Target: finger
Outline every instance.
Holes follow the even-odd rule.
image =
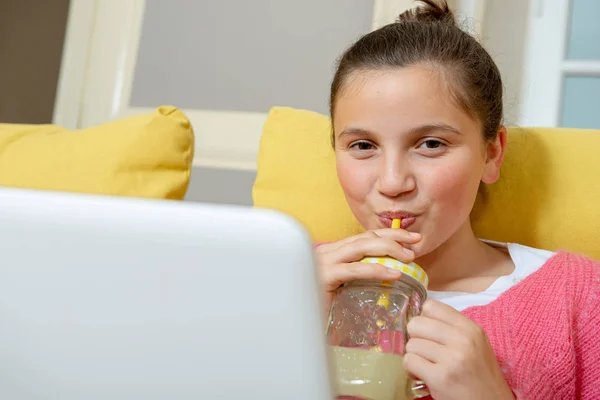
[[[419,233],[409,232],[402,229],[397,229],[386,228],[382,229],[366,231],[360,234],[352,236],[346,238],[332,243],[320,245],[316,250],[322,252],[334,251],[345,245],[361,239],[378,238],[382,237],[391,239],[400,243],[413,244],[418,243],[422,238]]]
[[[425,359],[418,355],[411,353],[407,353],[404,357],[403,363],[406,371],[413,379],[417,380],[421,380],[426,383],[430,380],[429,378],[432,374],[436,366],[435,364]]]
[[[388,238],[396,241],[401,243],[412,244],[418,243],[422,238],[421,234],[414,232],[410,232],[403,229],[399,229],[385,228],[372,231],[376,235],[383,238]]]
[[[435,342],[429,340],[418,338],[410,338],[405,347],[407,353],[413,354],[417,355],[426,360],[432,363],[439,363],[444,357],[445,350],[445,346]]]
[[[347,244],[339,248],[335,253],[338,258],[337,262],[348,263],[358,261],[365,257],[383,257],[388,256],[409,264],[414,260],[414,252],[405,248],[397,242],[391,239],[379,238],[363,238]]]
[[[328,252],[336,250],[346,244],[351,243],[357,240],[365,238],[378,238],[377,234],[373,231],[365,231],[365,232],[339,240],[335,242],[323,244],[317,247],[317,251],[322,253],[324,252]]]
[[[460,334],[457,328],[442,321],[421,315],[420,316],[414,317],[410,320],[407,326],[407,331],[410,338],[417,338],[426,340],[443,345],[448,345],[454,342],[458,338]]]
[[[355,262],[356,263],[340,264],[334,265],[322,272],[322,277],[327,291],[332,291],[336,289],[345,282],[356,280],[395,280],[400,278],[402,272],[391,269],[379,264],[375,264]]]
[[[426,317],[446,323],[446,324],[461,328],[464,327],[468,327],[472,322],[471,320],[452,307],[440,302],[432,300],[427,300],[424,304],[422,310],[421,315]]]

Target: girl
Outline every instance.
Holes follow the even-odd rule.
[[[325,296],[329,307],[334,291],[345,282],[357,279],[389,280],[399,275],[382,266],[357,262],[365,256],[390,256],[405,262],[415,261],[429,273],[429,300],[424,306],[422,316],[412,319],[408,327],[410,338],[406,346],[405,369],[426,383],[434,399],[600,399],[600,265],[586,258],[566,253],[556,254],[515,244],[483,242],[474,236],[469,217],[480,186],[498,181],[506,145],[507,130],[502,124],[502,81],[496,65],[479,43],[456,25],[454,17],[445,1],[425,0],[422,8],[403,13],[398,21],[362,37],[342,55],[331,87],[330,108],[338,176],[349,206],[366,233],[316,248]],[[402,229],[389,229],[393,218],[402,218]]]

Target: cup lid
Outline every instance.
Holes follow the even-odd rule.
[[[365,257],[359,262],[380,264],[386,267],[393,269],[398,270],[407,275],[413,278],[418,282],[422,284],[426,289],[428,286],[428,277],[426,273],[420,266],[413,262],[407,264],[392,258],[388,257]]]

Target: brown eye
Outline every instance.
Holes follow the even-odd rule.
[[[424,142],[425,147],[429,149],[436,149],[442,146],[442,143],[436,140],[426,140],[428,141]]]
[[[373,145],[371,143],[363,141],[359,142],[356,142],[351,145],[350,148],[355,150],[364,151],[372,150],[373,149]]]
[[[436,150],[441,148],[445,146],[446,145],[442,142],[438,140],[433,139],[429,139],[421,143],[420,148],[424,148],[430,150]]]

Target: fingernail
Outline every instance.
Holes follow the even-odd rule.
[[[410,256],[412,256],[414,254],[411,250],[404,248],[402,249],[404,253]]]
[[[421,235],[419,233],[413,232],[409,232],[409,235],[413,237],[420,237]]]
[[[401,274],[401,271],[396,270],[391,268],[388,268],[388,271],[391,275],[398,276]]]

